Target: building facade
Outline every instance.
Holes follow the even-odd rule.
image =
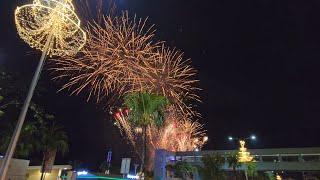
[[[312,179],[312,174],[320,174],[320,147],[313,147],[311,148],[285,148],[263,149],[251,149],[249,150],[255,161],[257,166],[257,171],[264,172],[273,171],[280,172],[288,174],[297,174],[294,176],[301,176],[301,179]],[[155,163],[155,180],[166,180],[167,173],[165,168],[167,164],[171,164],[180,161],[185,161],[190,163],[194,165],[202,165],[201,159],[204,155],[213,154],[218,154],[225,158],[225,163],[221,168],[226,171],[231,171],[231,169],[228,165],[227,160],[228,155],[234,153],[238,152],[235,150],[222,150],[204,151],[182,152],[178,152],[174,153],[163,150],[157,150],[156,154]],[[244,167],[240,167],[239,170],[244,170]]]

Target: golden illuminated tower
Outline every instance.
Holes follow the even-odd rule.
[[[80,21],[74,11],[74,7],[71,2],[71,0],[34,0],[32,4],[28,4],[17,8],[15,12],[15,21],[18,33],[21,38],[32,47],[42,51],[42,55],[35,73],[25,101],[23,106],[15,129],[5,156],[2,162],[0,170],[0,180],[4,180],[9,166],[9,162],[15,149],[26,114],[43,66],[46,55],[53,56],[74,55],[83,47],[86,41],[86,34],[80,27]]]
[[[281,176],[277,174],[276,176],[276,180],[282,180],[282,177]]]
[[[242,163],[249,162],[250,162],[254,159],[253,158],[250,154],[251,153],[247,151],[247,148],[245,148],[245,141],[243,140],[238,141],[240,142],[239,155],[239,159],[238,161]]]

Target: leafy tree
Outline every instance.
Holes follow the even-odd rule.
[[[37,135],[38,129],[36,128],[42,126],[42,124],[46,122],[54,119],[54,115],[46,113],[43,109],[36,105],[37,104],[32,103],[30,106],[31,113],[29,114],[33,115],[26,121],[25,122],[21,131],[20,135],[15,151],[14,157],[19,158],[28,158],[29,155],[38,149],[39,140],[39,136],[42,136],[38,134]],[[2,131],[0,131],[0,153],[4,154],[9,144],[16,125],[16,121],[10,121],[6,122],[2,122],[1,126]]]
[[[161,126],[163,121],[162,110],[169,103],[166,97],[159,95],[149,93],[145,92],[135,92],[137,93],[132,93],[125,96],[124,101],[125,106],[129,107],[130,109],[130,121],[134,124],[140,126],[147,126],[151,124],[156,124],[157,126]]]
[[[258,176],[257,169],[257,164],[253,162],[247,162],[249,163],[245,163],[246,169],[246,173],[249,178],[253,179],[253,178]]]
[[[203,166],[198,167],[200,174],[201,178],[205,180],[222,180],[226,179],[226,177],[225,173],[222,169],[222,165],[223,166],[225,162],[224,157],[218,154],[214,154],[212,155],[206,155],[202,157],[202,160]]]
[[[133,125],[144,128],[142,133],[143,137],[142,139],[143,141],[142,145],[143,145],[141,157],[141,173],[145,168],[146,146],[147,142],[146,131],[148,126],[152,124],[156,124],[155,125],[160,127],[162,125],[163,121],[163,108],[169,103],[167,99],[163,96],[149,93],[145,92],[134,92],[136,93],[131,93],[125,96],[124,99],[124,105],[130,109],[129,119]]]
[[[26,122],[23,126],[22,130],[20,135],[19,142],[16,147],[14,155],[14,157],[19,158],[27,158],[30,154],[36,150],[36,147],[35,140],[36,142],[35,133],[37,131],[36,124],[33,122]],[[11,137],[15,128],[15,123],[9,123],[4,126],[5,130],[0,132],[0,152],[4,154],[6,151],[11,139]]]
[[[180,178],[185,179],[188,177],[192,176],[192,175],[197,169],[197,168],[193,166],[189,163],[185,161],[180,161],[178,162],[173,165],[168,165],[165,167],[169,170],[173,171],[176,177]]]
[[[233,168],[232,169],[235,179],[237,179],[237,173],[236,175],[237,171],[236,173],[237,168],[241,167],[241,164],[239,163],[239,159],[237,151],[236,153],[230,153],[227,157],[227,161],[229,168]]]
[[[61,126],[56,125],[55,122],[44,122],[39,129],[39,136],[40,134],[39,140],[39,144],[38,149],[42,152],[43,156],[42,167],[42,171],[41,180],[44,178],[45,168],[46,167],[49,160],[57,152],[62,152],[60,153],[65,154],[68,150],[68,138],[66,134],[63,130]]]
[[[26,93],[28,89],[28,84],[24,83],[26,82],[25,77],[15,73],[10,73],[2,66],[0,69],[0,119],[1,117],[0,126],[0,153],[5,153],[10,141],[15,128],[17,118],[16,115],[20,113],[20,108],[25,98]],[[37,146],[38,136],[40,136],[36,134],[38,128],[42,123],[46,121],[54,118],[54,116],[48,113],[40,106],[33,101],[29,105],[29,111],[24,124],[22,128],[18,142],[15,151],[14,157],[23,158],[27,158],[30,154],[36,150]],[[45,91],[41,82],[40,81],[34,94],[34,98],[40,98]]]

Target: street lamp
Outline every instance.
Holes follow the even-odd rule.
[[[248,137],[242,138],[236,137],[228,136],[228,140],[230,141],[237,140],[249,140],[256,141],[257,139],[256,135],[253,134]]]
[[[255,135],[251,135],[250,138],[252,140],[256,140],[257,139]]]
[[[31,4],[27,4],[16,8],[15,13],[15,22],[19,36],[28,44],[33,48],[41,50],[42,54],[34,75],[20,114],[8,147],[0,168],[0,180],[5,180],[6,176],[9,167],[9,163],[12,157],[19,138],[32,97],[40,76],[46,57],[47,56],[66,56],[75,55],[84,45],[86,41],[86,32],[80,28],[80,20],[75,13],[75,9],[70,0],[36,0]]]

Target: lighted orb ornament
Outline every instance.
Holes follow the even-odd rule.
[[[84,31],[80,28],[80,21],[74,11],[74,7],[71,2],[71,0],[34,0],[33,4],[29,4],[18,7],[15,12],[15,21],[19,36],[27,43],[32,47],[40,50],[51,56],[54,55],[62,56],[67,55],[73,55],[79,51],[84,45],[86,41],[86,35]],[[49,40],[50,42],[46,48],[46,44]]]
[[[86,34],[80,27],[80,21],[74,11],[74,8],[70,0],[34,0],[33,4],[29,4],[18,7],[15,12],[15,21],[18,33],[21,38],[32,47],[42,51],[42,55],[39,62],[22,109],[15,129],[2,164],[0,170],[0,180],[5,180],[11,158],[13,154],[25,119],[26,114],[41,72],[46,55],[52,56],[55,55],[60,56],[76,54],[84,45],[86,41]]]

